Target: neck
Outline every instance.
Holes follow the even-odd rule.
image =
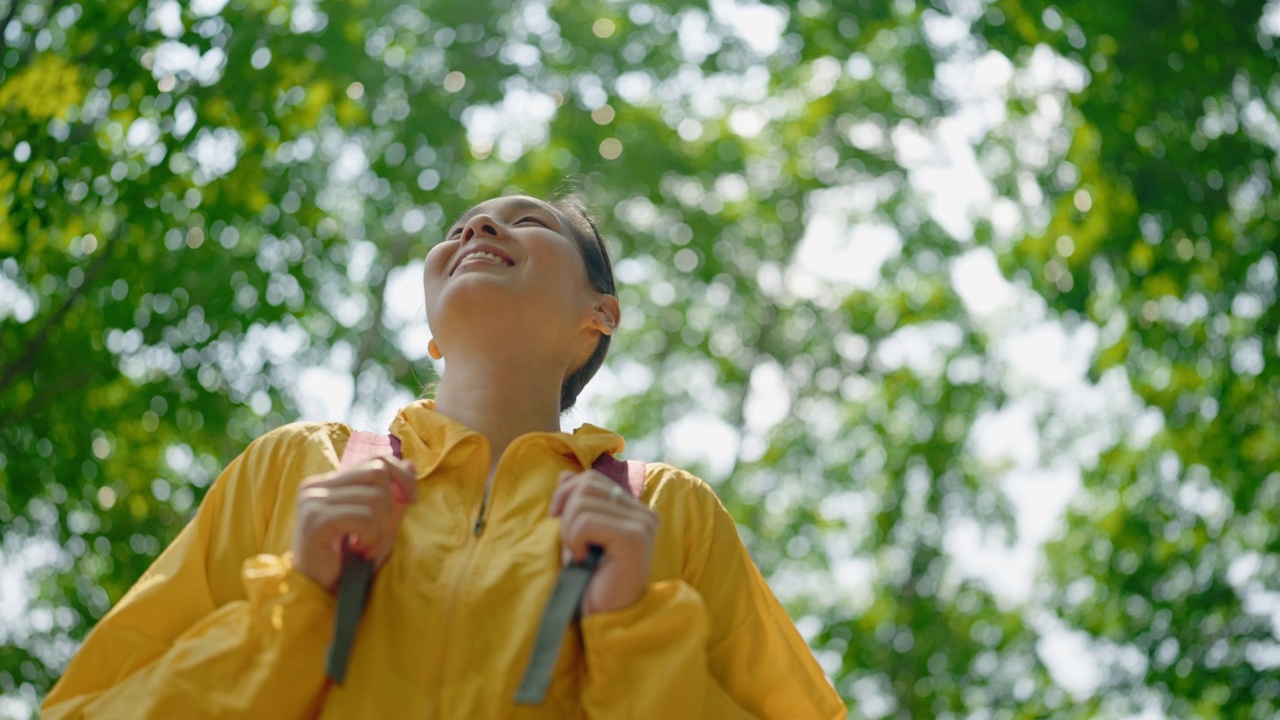
[[[520,357],[510,352],[489,352],[461,353],[455,352],[450,354],[436,394],[435,410],[487,437],[491,448],[491,473],[505,450],[516,437],[531,432],[555,432],[560,430],[560,389],[565,369],[551,362],[543,366],[531,365],[527,355]]]

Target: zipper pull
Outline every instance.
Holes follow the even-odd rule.
[[[480,537],[485,527],[485,520],[483,515],[479,515],[474,523],[473,533],[476,538]]]

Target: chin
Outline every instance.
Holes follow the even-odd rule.
[[[492,333],[501,333],[511,337],[522,337],[547,325],[549,318],[554,317],[556,310],[539,303],[521,293],[515,293],[497,283],[469,282],[456,284],[438,297],[435,306],[430,311],[430,317],[442,319],[442,324],[455,326],[465,333],[478,333],[486,336]]]

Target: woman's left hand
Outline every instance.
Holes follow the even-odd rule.
[[[580,561],[587,557],[589,545],[598,545],[605,551],[585,592],[581,610],[584,617],[595,613],[619,610],[632,605],[643,596],[648,586],[651,561],[659,520],[657,513],[622,489],[616,483],[594,469],[575,474],[564,471],[551,501],[550,516],[562,518],[562,544],[566,560]]]

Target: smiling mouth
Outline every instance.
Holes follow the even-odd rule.
[[[494,265],[502,265],[504,269],[511,264],[506,259],[500,258],[490,252],[473,252],[462,260],[457,266],[470,265],[477,263],[488,263]]]
[[[486,251],[478,250],[464,256],[455,268],[454,272],[468,265],[477,264],[489,264],[504,267],[509,267],[515,264],[507,258]]]

